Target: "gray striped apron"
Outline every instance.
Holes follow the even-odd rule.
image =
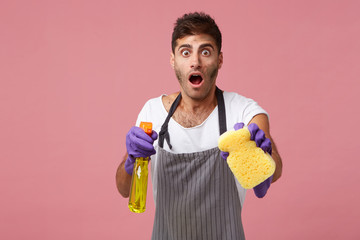
[[[217,147],[200,152],[175,154],[162,149],[165,139],[171,150],[170,138],[167,128],[169,120],[175,111],[181,99],[181,93],[179,95],[172,105],[159,134],[159,145],[157,153],[157,186],[156,205],[154,225],[152,235],[152,240],[199,240],[203,239],[210,240],[226,240],[245,239],[241,218],[241,205],[234,177],[225,161],[220,157],[220,151]],[[226,126],[225,109],[222,91],[216,87],[216,94],[218,102],[219,120],[220,134],[226,131]]]

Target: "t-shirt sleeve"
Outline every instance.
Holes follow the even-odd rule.
[[[267,112],[261,107],[259,106],[257,102],[252,99],[248,98],[247,100],[246,98],[246,104],[243,112],[243,116],[244,122],[247,126],[253,117],[259,114],[265,114],[269,117]]]
[[[136,122],[136,126],[140,126],[140,122],[152,122],[153,124],[153,130],[159,129],[161,125],[165,119],[167,115],[165,110],[165,114],[164,116],[164,111],[162,107],[162,96],[159,97],[150,99],[146,102],[141,110],[138,115]]]
[[[147,101],[144,105],[140,112],[139,112],[136,122],[136,126],[140,126],[140,122],[146,122],[150,120],[148,120],[149,116],[149,101]]]
[[[244,124],[248,125],[252,118],[257,115],[262,113],[268,115],[268,114],[263,108],[259,106],[257,102],[250,98],[245,97],[239,94],[232,92],[224,92],[224,98],[226,106],[227,121],[228,129],[232,129],[235,123],[243,122]]]

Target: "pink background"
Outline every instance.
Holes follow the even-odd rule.
[[[150,190],[146,212],[142,214],[129,213],[126,200],[118,194],[115,184],[115,171],[125,152],[125,134],[134,123],[139,112],[146,99],[178,90],[177,81],[169,64],[171,30],[176,18],[188,11],[202,10],[215,17],[223,34],[224,64],[218,79],[219,88],[229,91],[235,91],[254,99],[270,113],[271,129],[283,159],[284,169],[282,179],[272,186],[266,199],[256,199],[252,192],[248,193],[243,212],[243,219],[247,239],[360,239],[359,225],[360,216],[359,197],[359,138],[360,67],[360,1],[337,0],[333,1],[246,1],[242,0],[222,1],[136,1],[49,1],[43,0],[21,1],[0,1],[0,157],[1,161],[0,174],[0,239],[95,239],[150,239],[154,210],[154,204]]]

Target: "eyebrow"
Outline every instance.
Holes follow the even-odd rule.
[[[211,49],[215,50],[212,44],[208,43],[207,43],[200,45],[199,49],[200,48],[203,48],[208,47],[213,48]]]
[[[200,49],[202,48],[209,47],[213,49],[214,50],[215,50],[212,44],[208,43],[203,43],[205,44],[201,44],[199,47]],[[192,49],[192,46],[189,44],[183,44],[179,46],[178,49],[179,50],[182,48],[188,48]]]

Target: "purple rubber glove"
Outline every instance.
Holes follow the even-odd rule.
[[[270,187],[273,177],[273,175],[267,179],[263,182],[253,188],[255,194],[258,198],[262,198],[266,195],[267,191]]]
[[[271,140],[265,137],[265,133],[254,123],[253,123],[248,126],[248,130],[250,131],[251,136],[251,140],[255,141],[257,146],[259,147],[271,155],[272,151]],[[269,188],[273,178],[273,176],[271,176],[263,182],[253,188],[255,194],[258,198],[262,198],[266,195],[267,191]]]
[[[250,125],[249,123],[248,129],[251,135],[250,139],[256,142],[257,147],[260,147],[263,151],[269,153],[271,156],[272,150],[272,148],[270,139],[266,138],[265,135],[264,131],[260,129],[259,128],[256,123],[251,123]]]
[[[140,157],[148,157],[156,153],[156,152],[153,146],[154,141],[157,139],[158,135],[155,131],[152,131],[151,137],[144,132],[141,128],[134,126],[129,131],[126,136],[126,145],[128,156],[127,160],[125,162],[125,169],[128,174],[132,175],[135,158]]]

